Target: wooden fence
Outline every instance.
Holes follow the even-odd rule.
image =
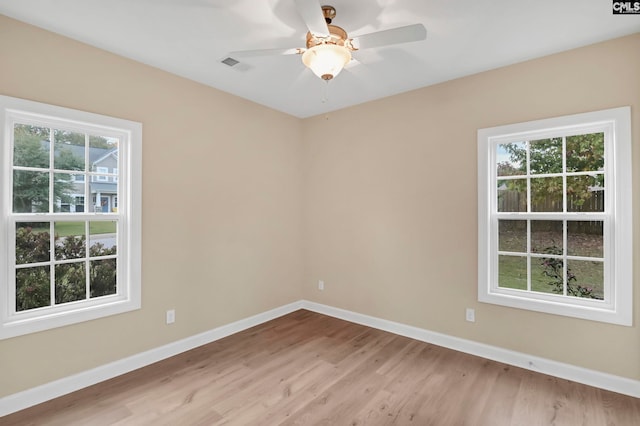
[[[585,199],[569,195],[567,199],[567,212],[604,212],[604,191],[592,191],[590,197]],[[526,197],[526,192],[504,189],[498,189],[498,212],[527,212]],[[563,212],[562,195],[550,195],[543,199],[533,201],[532,206],[532,212]],[[602,235],[603,226],[602,221],[571,221],[568,226],[571,232]]]

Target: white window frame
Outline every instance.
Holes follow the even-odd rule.
[[[482,129],[478,130],[478,300],[482,302],[547,313],[628,326],[632,326],[633,294],[633,257],[632,206],[631,117],[630,106]],[[605,295],[604,300],[599,300],[525,291],[498,287],[498,240],[496,156],[496,145],[565,135],[590,133],[594,128],[605,130],[605,212],[600,214],[604,222],[605,232],[604,283]],[[563,213],[565,219],[579,220],[584,213]],[[513,218],[519,218],[518,213],[514,213]],[[535,214],[527,213],[529,218]]]
[[[0,222],[0,323],[0,340],[135,310],[141,308],[141,205],[142,127],[141,123],[0,95],[0,189]],[[116,213],[89,213],[86,202],[90,197],[85,194],[85,213],[35,213],[42,221],[68,220],[86,220],[90,218],[117,218],[117,289],[116,294],[57,305],[17,312],[15,308],[15,272],[13,267],[15,256],[15,225],[17,216],[26,214],[12,212],[12,189],[13,125],[16,121],[77,130],[81,132],[115,137],[119,139],[120,169],[119,197],[120,207]]]

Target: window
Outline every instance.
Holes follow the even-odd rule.
[[[0,96],[0,136],[3,140],[0,155],[1,186],[0,209],[2,215],[0,269],[0,338],[11,337],[133,310],[140,308],[140,238],[141,124],[133,122],[9,97]],[[104,182],[100,168],[92,169],[95,159],[105,157],[114,159],[121,171],[120,182]],[[85,200],[96,200],[100,203],[117,196],[122,208],[112,211],[107,204],[95,209],[85,209]],[[95,174],[98,179],[87,179]]]
[[[104,182],[108,181],[108,177],[105,175],[104,174],[108,173],[108,167],[96,167],[97,174],[98,173],[102,173],[98,175],[97,175],[95,180],[98,181]]]
[[[632,218],[630,109],[626,107],[478,130],[479,281],[478,296],[480,301],[542,312],[626,325],[632,325]]]
[[[75,212],[84,212],[84,205],[85,203],[84,196],[75,196]]]

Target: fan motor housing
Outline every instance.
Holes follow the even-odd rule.
[[[306,41],[306,45],[307,49],[317,45],[324,44],[332,44],[336,45],[343,46],[350,48],[349,44],[347,42],[347,32],[341,27],[329,24],[327,26],[329,30],[329,36],[325,37],[318,37],[314,35],[310,32],[307,33]]]

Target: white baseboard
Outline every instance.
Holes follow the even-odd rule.
[[[515,366],[588,385],[640,398],[640,381],[587,369],[496,347],[427,330],[304,300],[300,300],[251,317],[247,318],[129,357],[8,396],[0,398],[0,417],[67,394],[118,376],[263,323],[300,309],[304,309],[437,345]]]
[[[20,392],[0,398],[0,417],[70,393],[129,372],[214,341],[298,310],[302,308],[302,302],[298,301],[220,327],[150,350],[104,365]]]
[[[518,367],[599,388],[635,397],[640,399],[640,381],[588,369],[547,359],[505,349],[431,331],[337,308],[308,301],[302,301],[302,308],[315,312],[382,330],[451,349]]]

